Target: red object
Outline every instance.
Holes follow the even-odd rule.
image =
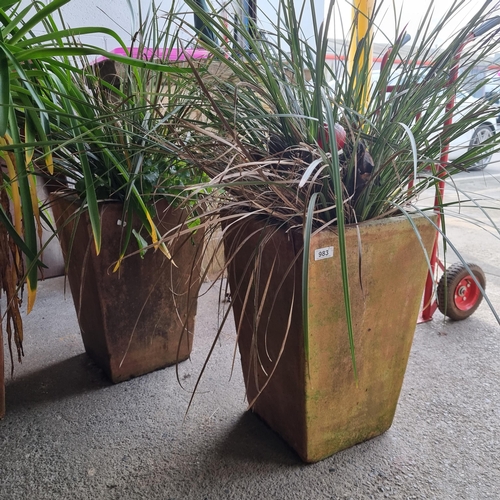
[[[446,174],[445,167],[448,162],[449,144],[444,144],[441,153],[440,163],[437,174],[440,179],[438,185],[438,191],[435,197],[435,207],[437,232],[433,250],[430,260],[430,270],[427,277],[423,300],[422,309],[419,319],[419,323],[432,320],[433,314],[437,310],[438,306],[435,295],[435,285],[438,268],[445,269],[438,256],[438,237],[443,214],[441,212],[441,201],[444,197],[445,179]],[[468,276],[461,280],[454,292],[454,301],[457,309],[464,311],[471,310],[477,303],[480,296],[481,292],[472,276]],[[459,64],[463,49],[470,42],[496,25],[500,23],[500,17],[497,16],[483,23],[476,31],[471,33],[462,44],[458,47],[454,57],[455,64],[451,70],[448,81],[452,85],[458,77],[459,71]],[[444,123],[444,127],[449,127],[453,121],[452,111],[455,103],[455,95],[452,95],[446,106],[446,112],[448,116]]]
[[[335,126],[335,136],[337,148],[338,150],[342,150],[345,144],[346,140],[346,133],[344,128],[339,123],[335,123],[334,128]],[[324,127],[326,143],[329,144],[329,133],[328,124],[324,123]],[[321,138],[322,137],[318,137],[318,144],[323,150],[323,144]]]
[[[438,176],[440,180],[438,184],[438,191],[435,197],[435,212],[437,216],[437,232],[433,250],[430,260],[431,268],[427,277],[423,301],[423,307],[420,315],[419,322],[426,322],[431,320],[435,311],[437,310],[437,302],[434,296],[436,275],[440,262],[438,255],[438,238],[442,215],[440,207],[440,200],[444,199],[445,182],[444,178],[446,175],[445,166],[448,162],[449,144],[444,144],[441,153],[440,164],[438,167]],[[469,35],[465,42],[459,46],[455,55],[456,64],[452,69],[449,76],[449,84],[453,84],[458,77],[459,63],[462,51],[466,44],[475,38],[473,35]],[[446,111],[450,115],[445,121],[444,126],[449,127],[453,122],[453,116],[451,113],[455,103],[455,95],[452,95],[446,106]]]
[[[346,134],[345,130],[339,123],[335,123],[335,137],[338,150],[342,150],[344,146],[346,141]]]
[[[454,298],[457,308],[463,311],[466,311],[472,308],[476,303],[481,293],[479,288],[473,279],[469,276],[461,280],[458,285],[454,291]]]

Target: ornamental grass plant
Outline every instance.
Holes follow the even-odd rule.
[[[191,69],[186,67],[184,51],[179,49],[173,5],[170,13],[162,14],[155,6],[147,13],[138,12],[139,29],[125,50],[139,62],[143,61],[153,65],[143,67],[102,59],[96,62],[86,59],[77,60],[70,77],[56,81],[59,103],[51,109],[53,124],[49,142],[57,176],[52,182],[52,190],[60,179],[60,196],[77,196],[82,202],[81,213],[88,212],[91,223],[97,254],[100,248],[101,234],[98,204],[103,201],[118,201],[123,203],[124,234],[121,247],[117,249],[117,260],[122,261],[131,238],[135,239],[144,253],[150,243],[158,247],[168,256],[167,246],[159,241],[162,236],[152,220],[156,213],[155,205],[160,199],[191,212],[196,200],[186,200],[186,187],[208,181],[205,173],[176,155],[170,143],[170,137],[176,137],[176,124],[170,117],[182,120],[197,112],[192,105]],[[129,221],[137,215],[143,224],[140,234],[132,231]],[[198,224],[199,210],[192,217],[191,226]],[[158,71],[159,66],[170,71]],[[194,50],[186,50],[191,56]]]
[[[496,13],[490,2],[485,2],[464,26],[456,31],[450,43],[439,44],[440,34],[470,4],[467,0],[456,2],[437,24],[431,19],[432,5],[423,18],[417,31],[408,43],[402,20],[396,23],[396,38],[388,41],[388,57],[377,81],[371,84],[373,36],[357,42],[351,69],[347,68],[347,42],[343,52],[335,54],[339,62],[335,71],[324,63],[329,49],[327,26],[332,19],[335,7],[332,3],[322,24],[314,26],[315,40],[305,40],[300,27],[302,9],[314,9],[314,2],[305,1],[300,7],[287,0],[280,0],[272,33],[260,31],[258,23],[246,32],[215,10],[208,13],[198,7],[196,1],[187,2],[218,39],[218,47],[204,46],[218,63],[230,72],[206,85],[200,72],[198,84],[206,97],[202,110],[210,127],[192,128],[191,135],[198,133],[191,157],[216,180],[229,185],[236,198],[238,190],[234,178],[238,175],[243,199],[256,209],[265,211],[284,221],[303,220],[313,194],[321,208],[314,210],[313,225],[353,223],[391,215],[410,205],[437,177],[438,171],[447,176],[469,169],[480,158],[497,150],[497,138],[493,137],[442,166],[440,157],[444,147],[484,120],[496,117],[498,110],[485,100],[474,100],[451,126],[443,125],[484,84],[484,80],[474,81],[471,76],[476,67],[495,51],[499,43],[496,26],[465,45],[457,62],[457,50]],[[370,21],[371,30],[377,30],[377,15],[386,4],[380,1]],[[450,83],[450,75],[459,66],[457,78]],[[257,196],[246,196],[247,183]],[[406,41],[406,55],[402,56],[400,50]],[[364,150],[372,157],[363,161]]]
[[[452,175],[468,170],[500,149],[497,134],[450,160],[442,161],[449,145],[467,131],[499,114],[486,100],[469,100],[488,79],[474,80],[473,71],[499,48],[497,6],[488,1],[480,4],[459,0],[436,22],[431,4],[408,42],[404,19],[395,11],[395,37],[387,40],[386,62],[377,81],[371,83],[373,36],[349,39],[350,27],[344,23],[346,42],[336,54],[338,63],[334,70],[324,63],[330,49],[327,26],[337,14],[331,1],[323,22],[314,22],[312,38],[306,39],[301,28],[304,10],[310,10],[312,19],[322,18],[313,1],[279,0],[274,18],[266,20],[266,31],[257,21],[228,18],[215,4],[203,10],[195,0],[186,1],[214,37],[209,43],[199,42],[211,55],[211,63],[224,71],[212,71],[210,80],[193,64],[192,68],[202,99],[192,100],[204,118],[197,120],[178,119],[178,141],[172,140],[180,157],[201,168],[210,178],[210,194],[203,204],[214,208],[210,213],[227,228],[254,215],[268,221],[269,226],[299,231],[303,238],[303,290],[308,276],[308,250],[311,237],[328,227],[338,235],[343,297],[353,366],[356,373],[355,341],[351,315],[345,234],[347,226],[358,227],[365,222],[401,215],[411,221],[411,213],[427,217],[443,239],[444,247],[456,248],[446,235],[445,215],[449,207],[442,195],[442,182],[459,194],[459,205],[476,208],[480,214],[473,221],[498,237],[498,229],[487,211],[499,209],[496,200],[478,200],[454,184]],[[371,31],[380,32],[379,19],[389,2],[380,1],[368,21]],[[302,302],[305,336],[307,340],[308,296],[304,292]],[[436,192],[438,201],[422,204],[423,193]],[[453,36],[442,43],[441,34],[454,25]],[[252,290],[242,291],[245,302],[255,301]],[[456,22],[467,13],[471,14],[463,24]],[[234,255],[225,254],[229,265]],[[360,258],[358,265],[362,274],[363,263]],[[257,12],[257,20],[266,14]],[[439,213],[440,223],[433,217]]]

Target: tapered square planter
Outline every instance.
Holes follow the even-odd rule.
[[[112,272],[124,237],[123,224],[123,205],[117,202],[101,203],[100,208],[102,231],[101,252],[97,256],[87,211],[78,220],[72,216],[79,207],[78,200],[68,200],[52,194],[52,205],[67,269],[68,277],[86,352],[106,373],[113,382],[119,382],[186,360],[191,352],[201,268],[203,231],[199,230],[179,237],[169,248],[172,256],[171,261],[159,250],[149,249],[143,257],[138,253],[124,260],[118,271]],[[158,218],[155,222],[163,234],[182,223],[185,216],[182,210],[171,208],[166,203],[157,205]],[[138,246],[133,236],[127,253],[137,252]],[[140,229],[139,220],[133,220],[134,228]]]
[[[356,228],[348,226],[346,233],[350,290],[358,381],[354,375],[347,332],[337,234],[330,230],[312,236],[310,244],[307,301],[308,331],[303,329],[302,290],[302,235],[299,231],[279,229],[255,218],[226,228],[225,249],[236,325],[240,325],[238,339],[248,400],[253,410],[289,443],[305,462],[315,462],[346,448],[381,434],[391,426],[402,385],[414,333],[428,266],[421,245],[430,252],[437,232],[424,217],[413,218],[419,237],[406,217],[397,217],[359,225],[360,248]]]

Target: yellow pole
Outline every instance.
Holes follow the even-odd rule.
[[[361,112],[365,111],[368,101],[368,93],[370,85],[371,69],[373,61],[372,48],[372,35],[370,27],[370,21],[373,14],[374,0],[354,0],[352,12],[352,27],[351,40],[348,55],[348,69],[352,78],[356,79],[358,74],[364,75],[365,81],[364,89],[363,108]],[[369,51],[367,55],[364,48],[358,60],[358,64],[354,73],[354,58],[359,42],[366,37],[365,47],[367,47]],[[366,65],[369,67],[364,67]]]

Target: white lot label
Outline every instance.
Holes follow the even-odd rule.
[[[334,248],[335,247],[331,246],[329,247],[321,248],[315,250],[315,260],[321,260],[323,259],[332,258],[334,254]]]

